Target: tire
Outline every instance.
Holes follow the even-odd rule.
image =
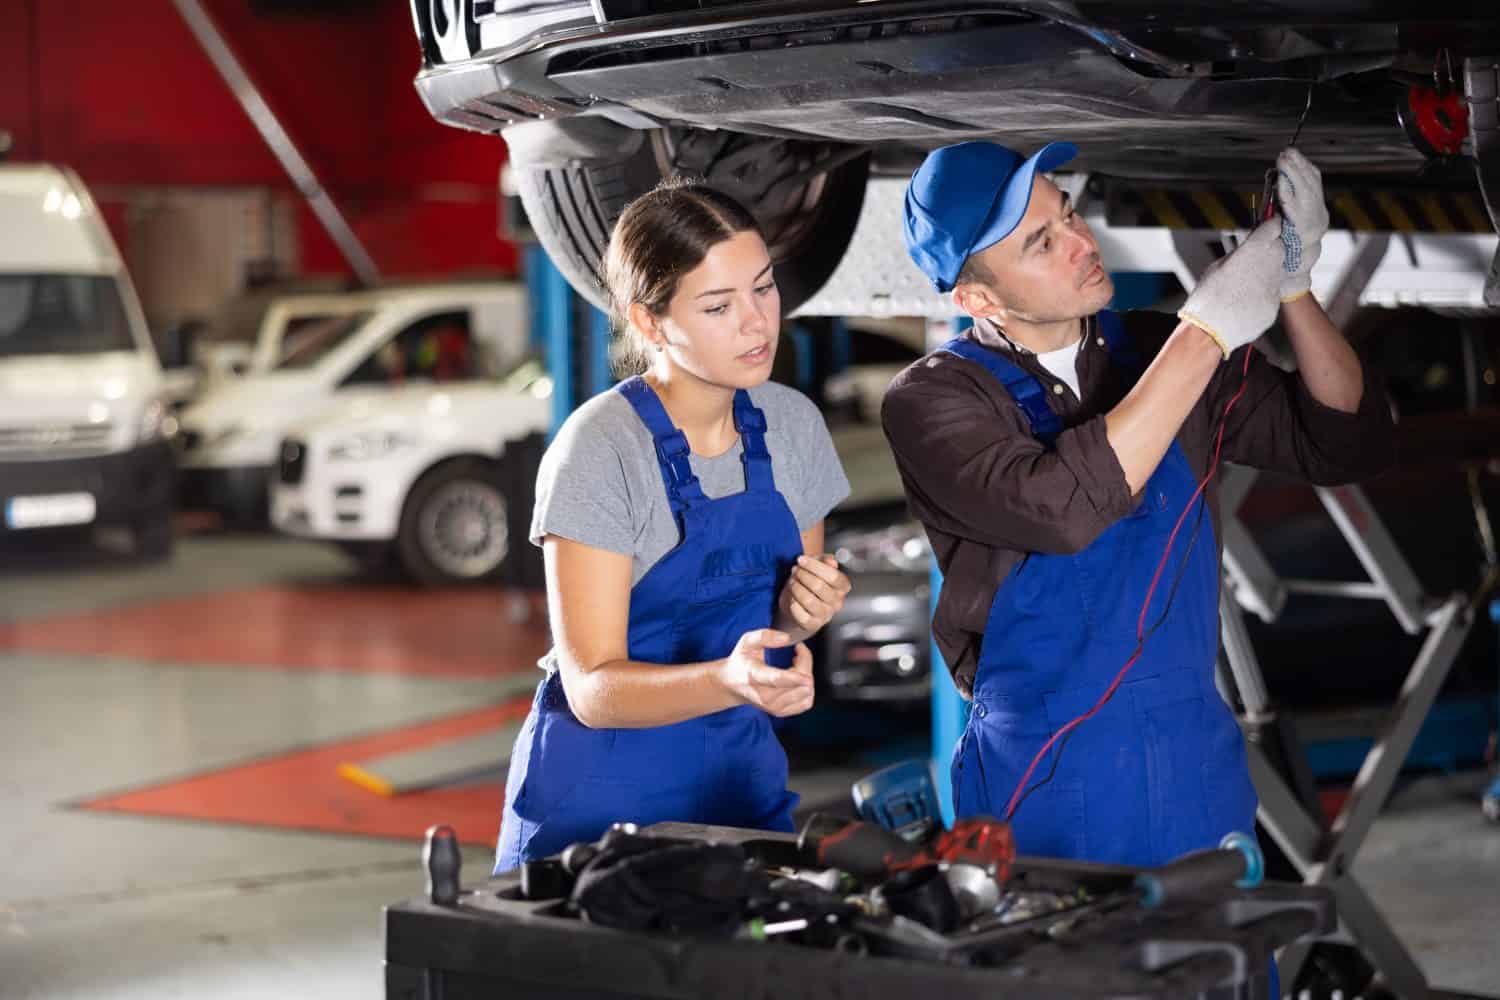
[[[175,542],[171,508],[164,508],[139,517],[131,524],[136,556],[144,561],[151,562],[166,560],[171,556]]]
[[[612,229],[624,207],[667,177],[679,174],[696,177],[738,199],[756,216],[771,245],[784,312],[790,313],[816,293],[829,278],[847,248],[862,207],[870,156],[856,156],[779,195],[774,205],[765,195],[782,178],[805,169],[808,165],[848,153],[848,146],[681,128],[655,129],[626,156],[558,166],[518,167],[515,180],[529,225],[555,265],[579,294],[600,309],[608,310],[600,263]]]
[[[422,586],[435,587],[477,584],[501,576],[510,557],[510,505],[502,488],[499,465],[480,459],[460,459],[438,466],[424,475],[411,490],[402,511],[396,544],[399,559],[406,572]]]

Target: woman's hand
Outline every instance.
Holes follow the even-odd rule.
[[[748,632],[741,636],[730,656],[724,660],[719,675],[721,683],[740,702],[760,708],[772,716],[785,717],[800,714],[810,709],[815,701],[811,654],[805,645],[797,643],[793,667],[784,669],[768,665],[763,657],[766,648],[780,648],[791,644],[791,637],[772,628]]]
[[[839,568],[836,558],[829,553],[817,557],[800,555],[778,599],[777,625],[799,640],[804,640],[823,628],[842,607],[852,585],[849,579]]]

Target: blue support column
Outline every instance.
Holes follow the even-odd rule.
[[[545,349],[545,332],[548,327],[548,301],[540,286],[541,270],[552,266],[543,248],[534,242],[523,245],[522,272],[526,282],[528,295],[529,343],[533,348]]]
[[[930,649],[931,673],[931,700],[932,756],[944,823],[951,828],[955,817],[951,772],[952,754],[967,723],[970,705],[958,692],[943,658],[934,641]],[[931,571],[931,586],[934,606],[943,580],[935,562]]]
[[[843,318],[834,318],[831,324],[829,354],[830,359],[828,375],[840,374],[848,368],[852,351],[852,344],[849,330]]]
[[[608,315],[591,305],[588,309],[588,340],[589,396],[604,392],[613,386],[615,382],[611,364],[610,349],[612,330]]]
[[[575,378],[574,348],[573,293],[571,287],[538,244],[527,247],[526,264],[526,278],[533,322],[532,341],[542,347],[548,371],[553,383],[551,434],[555,434],[580,400],[580,389]]]
[[[800,324],[794,322],[787,330],[787,336],[791,343],[795,352],[796,368],[796,388],[805,394],[811,394],[816,371],[815,344],[812,334]]]
[[[955,816],[951,780],[951,763],[953,751],[967,723],[970,705],[959,693],[935,642],[930,641],[931,685],[931,754],[936,774],[938,793],[945,823],[951,827]],[[953,321],[930,321],[928,325],[928,349],[935,348],[952,336],[970,326],[972,322],[967,316]],[[934,609],[941,589],[942,577],[935,560],[931,569],[931,601]]]

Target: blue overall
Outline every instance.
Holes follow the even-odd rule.
[[[1219,566],[1208,512],[1194,511],[1184,521],[1146,617],[1147,630],[1161,616],[1198,516],[1203,517],[1167,617],[1110,701],[1068,735],[1054,778],[1028,796],[1011,819],[1020,853],[1146,866],[1160,864],[1188,851],[1215,846],[1230,831],[1253,833],[1256,804],[1239,727],[1213,684],[1218,642]],[[973,709],[951,765],[957,815],[1002,815],[1027,767],[1052,734],[1096,704],[1135,649],[1141,607],[1173,527],[1198,485],[1179,444],[1175,441],[1151,477],[1138,506],[1077,554],[1028,553],[1003,581],[989,612],[973,687]],[[991,371],[1024,410],[1036,437],[1050,447],[1062,426],[1036,379],[996,352],[960,338],[944,348]],[[1138,372],[1139,364],[1113,313],[1103,312],[1098,321],[1113,363]],[[1046,777],[1059,751],[1056,743],[1028,780],[1028,788]]]
[[[552,671],[540,685],[512,752],[495,872],[556,853],[573,842],[595,840],[613,823],[697,822],[791,832],[796,795],[787,791],[788,762],[765,711],[744,705],[674,724],[650,728],[592,729],[581,724],[570,711],[558,671]],[[778,595],[803,547],[795,517],[775,485],[763,413],[742,390],[734,396],[733,413],[742,446],[746,490],[717,499],[707,498],[690,466],[688,440],[673,424],[652,388],[637,376],[617,386],[653,436],[669,503],[680,528],[681,542],[647,571],[631,590],[627,637],[629,659],[650,664],[684,664],[725,658],[745,632],[771,626]],[[767,663],[790,666],[792,649],[766,650]]]

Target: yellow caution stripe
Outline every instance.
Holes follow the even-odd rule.
[[[1478,193],[1422,190],[1333,188],[1326,191],[1331,228],[1366,232],[1381,231],[1409,233],[1495,233]],[[1116,226],[1159,226],[1174,229],[1223,230],[1252,228],[1259,220],[1259,190],[1189,189],[1115,185],[1109,189],[1107,219]]]

